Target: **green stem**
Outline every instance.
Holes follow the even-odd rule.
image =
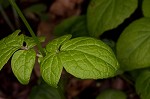
[[[13,32],[15,29],[7,16],[1,4],[0,5],[0,11],[4,19],[8,25],[11,29]]]
[[[44,51],[38,39],[33,31],[31,27],[24,16],[22,12],[14,1],[15,0],[9,0],[10,4],[14,7],[19,15],[26,26],[31,35],[35,41],[39,50],[44,57],[45,55]]]

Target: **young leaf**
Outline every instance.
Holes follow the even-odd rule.
[[[141,68],[149,67],[150,65],[150,60],[149,62],[150,56],[150,24],[150,18],[142,18],[132,23],[124,30],[119,39],[117,43],[117,54],[118,60],[119,60],[121,65],[124,70],[131,70]]]
[[[11,61],[12,70],[15,76],[16,76],[20,83],[24,84],[28,84],[30,79],[31,74],[33,69],[34,63],[35,65],[36,52],[32,49],[28,50],[20,50],[14,53],[14,54]]]
[[[143,0],[142,6],[142,10],[145,17],[150,17],[150,0]]]
[[[69,18],[63,21],[58,25],[56,27],[54,31],[55,35],[60,36],[67,34],[72,34],[73,37],[86,36],[88,36],[89,35],[86,27],[86,16],[76,16]]]
[[[59,81],[63,67],[60,60],[58,55],[54,53],[55,54],[49,53],[43,58],[43,59],[40,65],[42,66],[40,68],[42,76],[45,82],[54,87],[57,87],[57,85]]]
[[[58,53],[59,51],[60,46],[66,41],[68,41],[71,37],[72,36],[68,34],[68,35],[63,36],[55,39],[47,44],[46,49],[47,52],[54,53]]]
[[[15,32],[10,35],[6,37],[1,40],[0,41],[0,47],[1,45],[0,50],[1,54],[0,55],[0,61],[1,59],[0,64],[0,71],[5,64],[6,64],[9,59],[13,54],[13,53],[22,47],[24,39],[24,36],[22,35],[18,36],[18,35],[20,31],[21,30],[16,30]]]
[[[31,37],[26,36],[25,35],[24,40],[28,49],[33,48],[35,45],[36,47],[36,44],[33,38]],[[45,41],[45,37],[38,37],[38,38],[40,42],[44,42]]]
[[[55,39],[49,43],[47,44],[46,49],[47,53],[45,57],[42,59],[40,65],[41,63],[41,68],[40,66],[42,76],[45,82],[46,82],[50,85],[54,87],[57,87],[57,85],[59,81],[63,67],[60,61],[60,59],[58,55],[59,51],[59,48],[63,43],[71,38],[71,35],[66,35],[64,36],[63,36],[59,38]]]
[[[137,6],[138,0],[91,0],[91,1],[88,8],[87,13],[87,22],[90,35],[96,37],[100,36],[102,33],[108,30],[115,28],[120,24],[133,13]]]
[[[65,42],[62,46],[61,46],[59,55],[62,63],[67,72],[79,78],[86,79],[93,79],[106,78],[114,76],[119,67],[118,63],[111,49],[105,44],[101,41],[93,38],[83,37],[78,37]]]
[[[96,99],[127,99],[127,98],[126,94],[121,91],[112,89],[107,89],[109,90],[106,90],[101,93],[99,93],[101,94],[97,96]]]
[[[135,86],[136,88],[137,93],[140,95],[141,99],[150,99],[150,71],[145,71],[143,72],[142,72],[138,78],[137,78]]]

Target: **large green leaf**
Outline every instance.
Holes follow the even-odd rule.
[[[82,15],[84,16],[74,16],[63,21],[58,25],[56,27],[54,31],[55,35],[60,36],[67,34],[72,34],[73,37],[85,36],[89,36],[86,25],[86,16]]]
[[[115,28],[120,24],[133,13],[137,6],[138,0],[91,0],[91,1],[88,7],[87,16],[87,21],[89,32],[91,36],[97,37],[103,33],[104,32],[111,29]]]
[[[132,23],[124,30],[119,39],[117,43],[117,56],[121,65],[124,70],[131,70],[141,68],[149,67],[150,65],[150,18],[142,18]]]
[[[101,94],[97,96],[96,99],[127,99],[127,98],[126,94],[121,91],[112,89],[107,89],[109,90],[106,90],[101,93],[99,93]]]
[[[66,71],[75,76],[79,78],[86,79],[93,79],[106,78],[114,76],[119,67],[118,63],[111,49],[105,44],[101,41],[93,38],[85,37],[80,37],[69,40],[71,36],[69,35],[65,35],[67,36],[63,36],[52,41],[46,46],[46,50],[47,54],[46,55],[41,62],[41,73],[43,78],[48,84],[53,86],[56,87],[60,77],[63,67],[67,70]]]
[[[62,46],[61,46],[59,55],[61,59],[63,65],[67,72],[79,78],[86,79],[93,79],[106,78],[114,76],[119,67],[118,63],[111,49],[105,44],[101,41],[93,38],[85,37],[78,37],[65,42]]]
[[[149,17],[150,17],[150,0],[143,0],[142,7],[142,9],[144,16]]]
[[[33,49],[29,49],[31,50],[20,50],[14,53],[14,54],[11,61],[12,70],[14,74],[20,82],[20,83],[24,84],[28,84],[30,79],[31,74],[35,63],[36,53]]]
[[[138,78],[137,78],[135,86],[136,88],[137,93],[140,95],[141,99],[150,99],[150,71],[145,71],[143,72],[142,72]]]
[[[21,30],[16,30],[15,32],[10,35],[6,37],[1,40],[0,41],[0,47],[1,45],[0,50],[0,61],[1,59],[0,64],[0,71],[5,64],[6,64],[9,59],[13,54],[14,52],[21,48],[23,44],[24,36],[22,35],[18,36],[18,35],[20,31]]]

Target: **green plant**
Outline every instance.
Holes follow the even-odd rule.
[[[59,25],[55,29],[54,34],[61,36],[51,41],[47,44],[45,48],[42,48],[38,38],[35,35],[28,23],[15,3],[11,0],[9,0],[16,9],[23,21],[26,25],[30,32],[33,37],[28,37],[22,34],[19,36],[20,30],[17,30],[13,33],[7,37],[2,39],[0,42],[1,47],[0,50],[1,55],[0,56],[1,61],[0,64],[0,70],[12,55],[11,63],[13,72],[18,79],[22,84],[28,84],[32,71],[35,61],[36,56],[39,57],[40,69],[42,77],[46,83],[53,87],[57,87],[63,68],[69,73],[78,78],[85,79],[100,79],[112,77],[118,75],[122,75],[126,72],[133,73],[133,70],[139,69],[141,73],[140,75],[135,71],[136,76],[132,77],[135,79],[135,87],[138,93],[142,99],[149,99],[149,71],[150,70],[145,71],[145,68],[149,69],[150,64],[150,29],[149,31],[150,25],[150,15],[149,13],[150,7],[147,5],[150,4],[149,0],[143,0],[142,7],[143,17],[132,22],[127,26],[121,34],[116,44],[116,51],[114,45],[106,40],[105,39],[105,43],[97,38],[103,34],[107,31],[116,28],[137,9],[139,3],[140,8],[140,1],[136,0],[91,0],[87,9],[86,15],[78,16],[70,18],[64,21]],[[37,44],[39,51],[38,56],[36,53],[33,48]],[[125,95],[119,92],[112,94],[119,94],[125,97]],[[114,51],[116,52],[117,60],[115,56]],[[71,39],[72,35],[76,38]],[[23,43],[27,43],[24,47]],[[109,46],[113,47],[113,51]]]

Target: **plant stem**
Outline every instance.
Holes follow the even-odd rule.
[[[16,30],[15,29],[7,16],[1,4],[0,5],[0,11],[4,19],[12,31]]]
[[[19,15],[26,26],[31,35],[35,41],[39,50],[44,57],[45,55],[44,51],[38,39],[33,31],[31,27],[24,16],[22,12],[17,5],[14,0],[9,0],[10,4],[14,7]]]

